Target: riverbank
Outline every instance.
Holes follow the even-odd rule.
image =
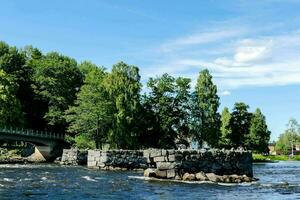
[[[254,163],[263,162],[269,162],[286,161],[300,161],[300,155],[296,155],[293,157],[291,157],[287,155],[268,155],[264,156],[266,155],[256,154],[252,154],[252,159]]]

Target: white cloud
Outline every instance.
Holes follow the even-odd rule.
[[[242,44],[237,48],[234,56],[234,60],[237,62],[242,63],[247,63],[252,62],[261,61],[271,56],[272,44],[272,40],[266,41],[246,40],[244,40],[240,43]]]
[[[210,34],[207,33],[203,34],[184,37],[180,39],[176,39],[172,42],[164,43],[163,46],[167,44],[167,49],[172,50],[172,56],[164,55],[159,55],[163,58],[161,62],[146,71],[147,77],[161,74],[166,72],[175,76],[186,76],[192,78],[194,84],[198,75],[198,71],[204,68],[208,68],[214,76],[214,80],[217,84],[219,88],[222,92],[232,89],[247,86],[269,86],[295,84],[300,84],[300,59],[299,55],[300,49],[300,31],[294,31],[279,35],[251,36],[247,35],[247,38],[242,32],[226,31],[225,32],[219,31],[219,35],[216,31]],[[209,47],[213,51],[221,46],[227,50],[211,56],[203,56],[203,54],[191,54],[197,50],[201,52]],[[184,47],[184,51],[177,49]]]
[[[172,52],[183,48],[192,46],[197,45],[203,45],[205,44],[217,42],[221,40],[227,39],[241,35],[244,31],[245,30],[241,30],[237,29],[238,30],[213,30],[197,33],[183,37],[172,40],[162,44],[159,49],[159,51],[167,53],[168,52]]]
[[[231,95],[231,92],[227,90],[223,91],[222,91],[220,95],[223,96],[227,96]]]

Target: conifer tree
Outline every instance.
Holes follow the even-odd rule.
[[[206,141],[210,146],[215,147],[219,147],[220,131],[220,116],[218,112],[219,104],[219,98],[217,94],[217,86],[212,82],[212,77],[207,69],[205,69],[199,73],[199,76],[197,80],[196,88],[194,98],[195,103],[194,104],[194,117],[193,115],[194,120],[198,121],[194,127],[195,131],[195,137],[201,146],[203,141]]]

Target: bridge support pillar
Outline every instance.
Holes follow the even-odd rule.
[[[36,161],[41,162],[48,161],[51,157],[51,152],[53,148],[50,146],[35,146],[35,151],[33,155],[30,157]]]
[[[29,160],[37,162],[53,161],[56,158],[62,155],[62,151],[63,147],[59,145],[53,144],[51,144],[47,146],[35,146],[35,151],[29,158]]]

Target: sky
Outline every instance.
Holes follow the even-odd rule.
[[[74,58],[79,62],[87,60],[110,69],[113,64],[122,61],[139,67],[143,84],[150,78],[166,73],[177,77],[182,76],[191,78],[193,87],[200,70],[208,68],[213,76],[221,99],[220,112],[225,106],[232,109],[235,102],[246,102],[250,107],[250,111],[255,111],[259,106],[266,117],[268,126],[272,133],[271,140],[276,140],[285,129],[288,121],[292,117],[300,121],[300,0],[207,0],[203,1],[195,0],[153,0],[149,1],[141,0],[58,0],[44,1],[32,0],[22,1],[12,0],[8,1],[0,0],[0,40],[4,41],[13,46],[22,47],[29,45],[39,48],[44,52],[56,51]]]

